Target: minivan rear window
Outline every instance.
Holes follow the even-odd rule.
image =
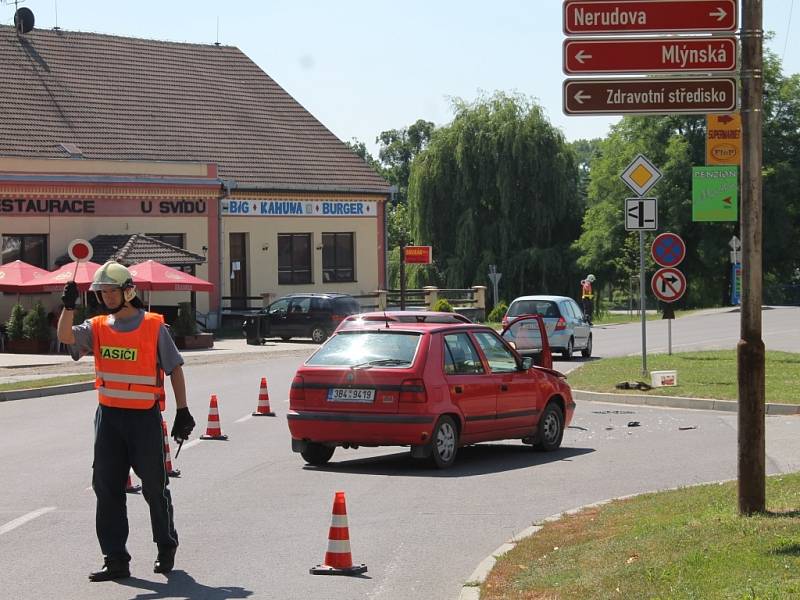
[[[508,310],[508,317],[516,317],[527,314],[539,314],[546,318],[557,318],[561,315],[555,302],[546,300],[520,300],[512,303]]]
[[[338,333],[309,358],[306,364],[322,366],[337,366],[357,368],[379,367],[384,368],[388,367],[407,368],[413,364],[421,337],[421,333],[378,330],[380,331],[346,331]]]
[[[332,302],[333,304],[333,312],[337,314],[351,315],[361,312],[359,302],[352,298],[334,298]]]

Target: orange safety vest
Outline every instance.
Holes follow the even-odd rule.
[[[109,316],[105,315],[92,318],[93,348],[96,376],[95,386],[98,392],[100,404],[111,407],[137,409],[150,409],[157,400],[161,411],[165,408],[165,398],[163,370],[158,366],[158,355],[157,351],[160,328],[164,321],[163,316],[155,313],[146,312],[142,322],[137,329],[124,333],[113,330],[108,323]]]
[[[592,283],[585,280],[581,283],[582,287],[582,298],[586,298],[593,299]]]

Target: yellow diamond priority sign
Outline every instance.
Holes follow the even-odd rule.
[[[643,155],[639,154],[628,166],[621,175],[622,180],[639,196],[644,196],[655,184],[662,176],[661,172]]]

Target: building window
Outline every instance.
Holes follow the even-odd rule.
[[[147,236],[179,248],[184,249],[185,247],[185,236],[181,233],[146,233]]]
[[[354,282],[354,255],[353,232],[348,233],[322,233],[323,246],[322,250],[323,276],[323,282]]]
[[[48,269],[48,258],[47,235],[4,235],[2,237],[2,264],[13,262],[15,260],[20,260],[27,263],[44,269]]]
[[[278,234],[278,284],[303,284],[312,283],[311,254],[311,233],[302,233],[300,234]]]

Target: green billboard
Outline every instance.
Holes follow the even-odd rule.
[[[692,167],[692,220],[696,222],[727,221],[738,221],[738,166],[711,166],[709,167]]]

